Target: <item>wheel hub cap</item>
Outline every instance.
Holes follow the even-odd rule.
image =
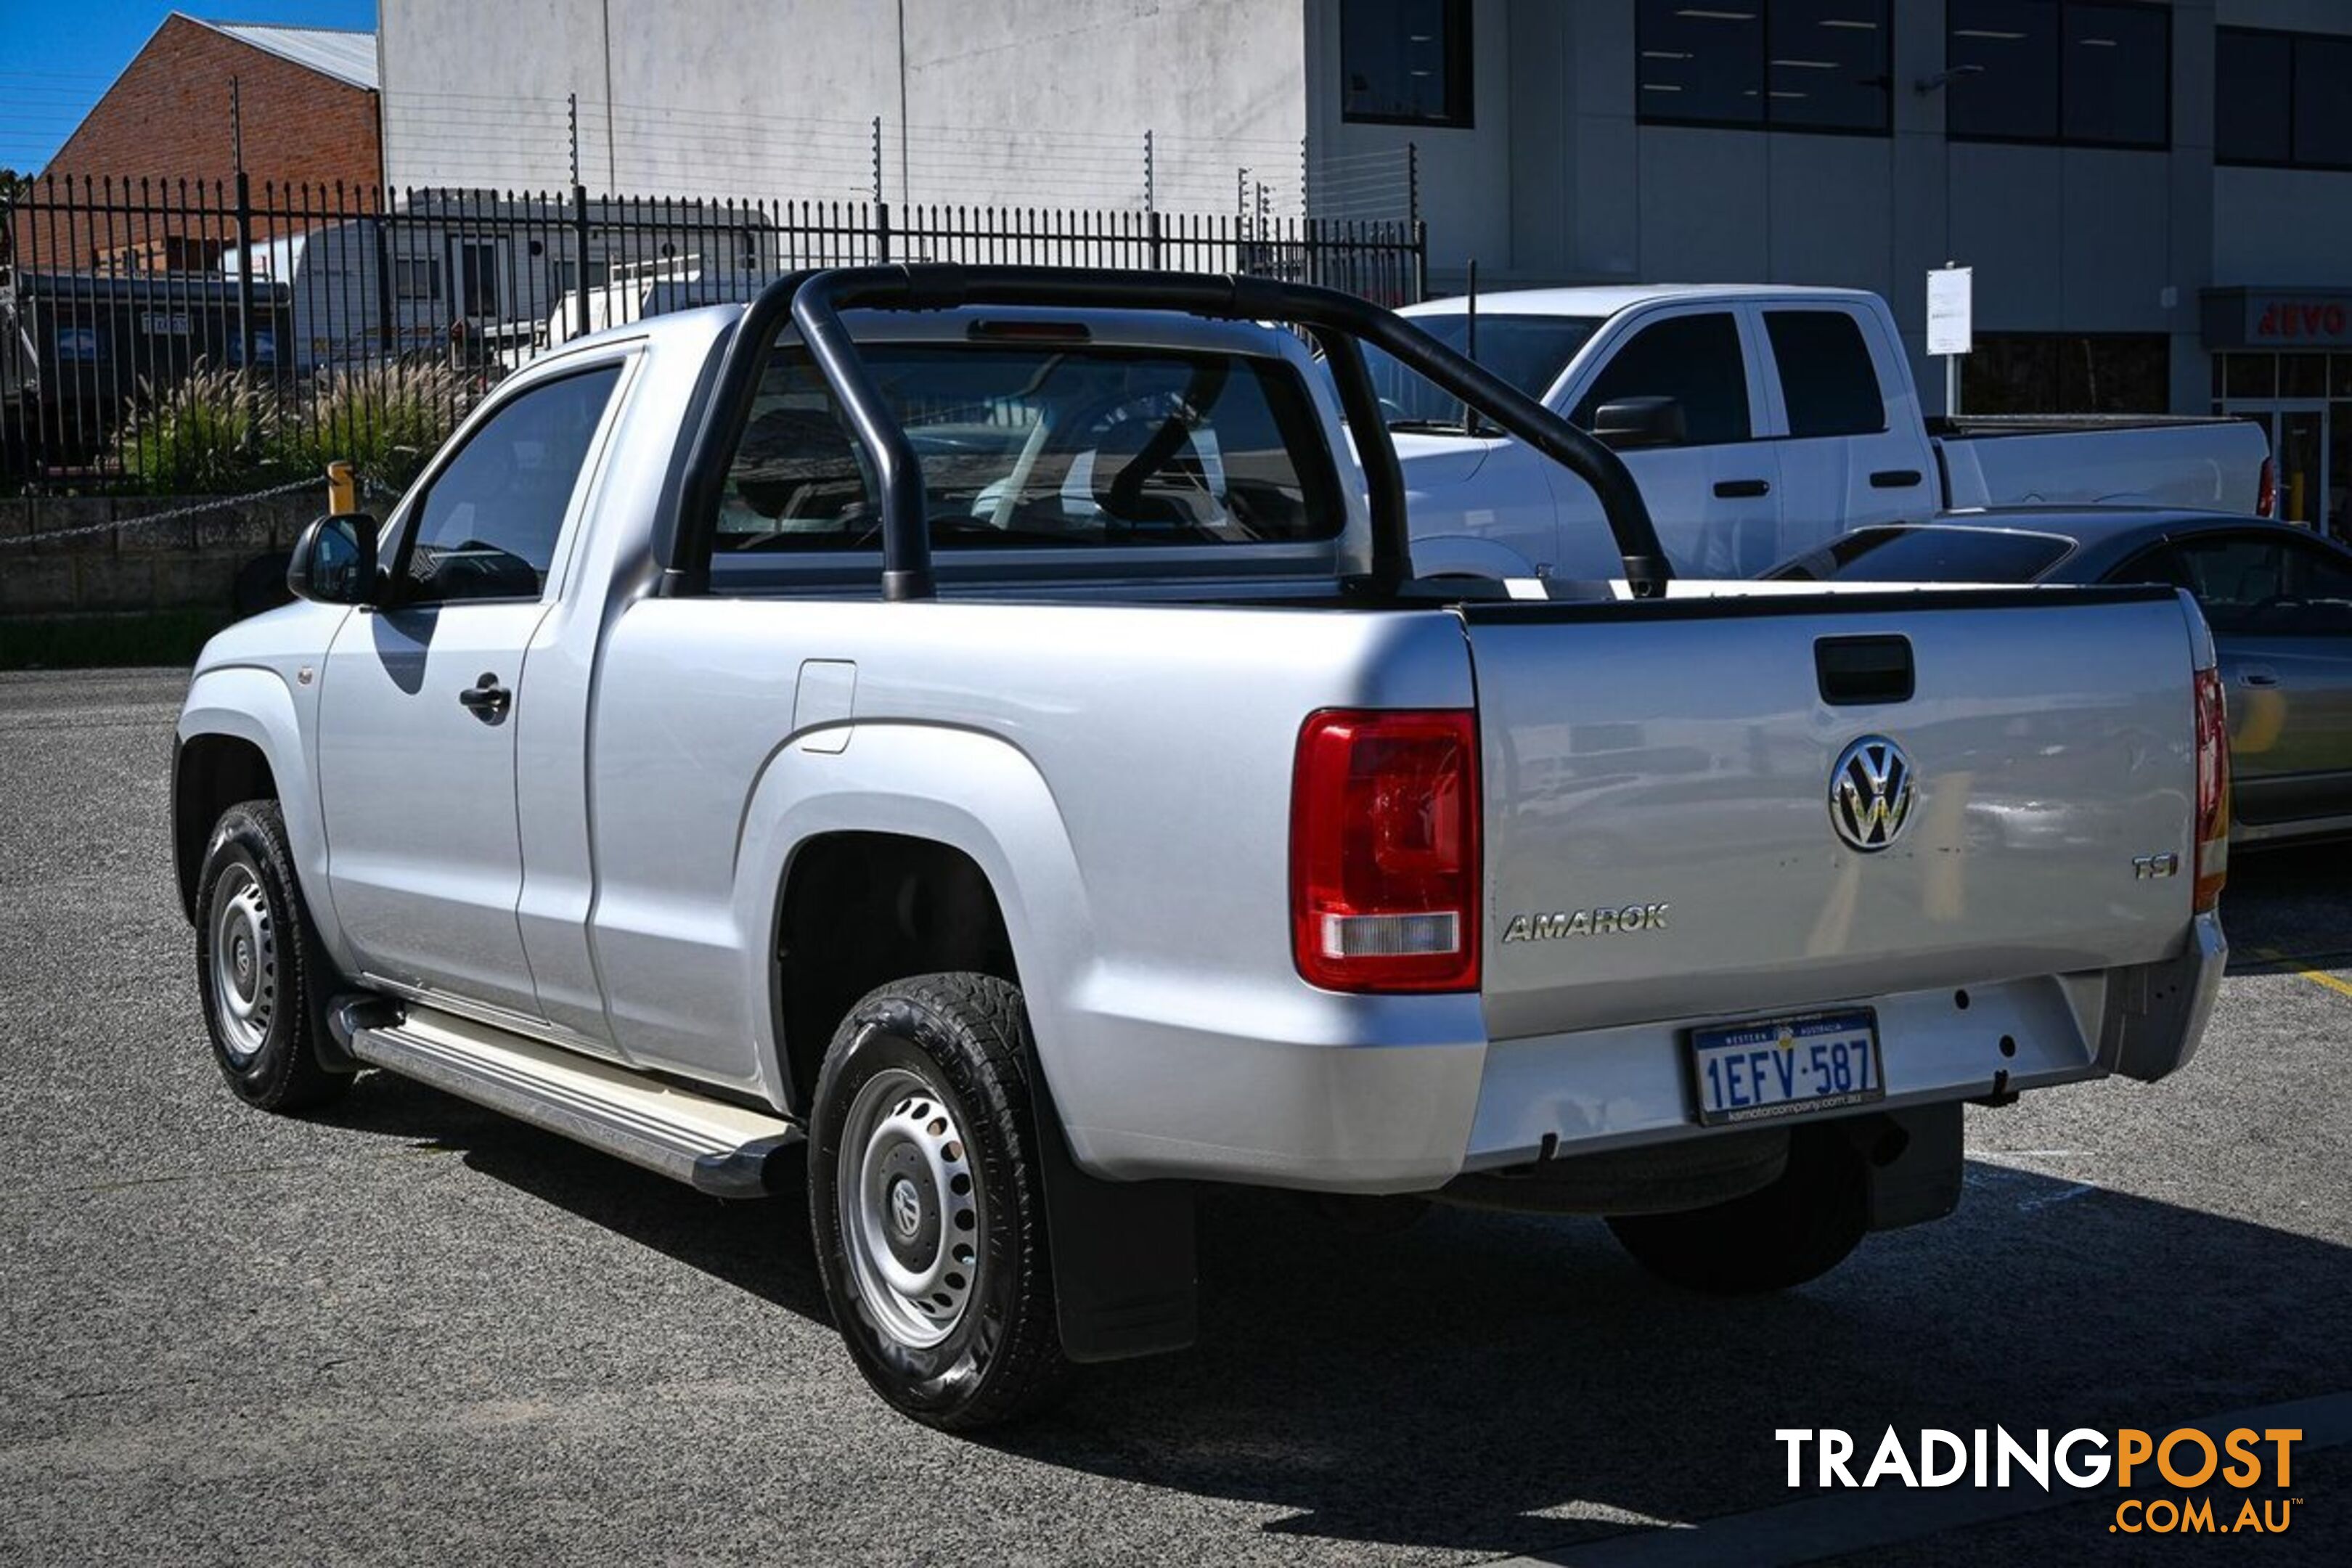
[[[901,1240],[913,1238],[921,1220],[920,1202],[912,1182],[900,1177],[892,1184],[890,1194],[891,1216],[896,1234]]]
[[[274,927],[268,898],[249,868],[236,864],[224,871],[215,885],[211,932],[214,1022],[224,1048],[234,1062],[244,1066],[259,1051],[269,1032],[276,1007],[277,968]]]
[[[945,1100],[911,1071],[891,1068],[861,1087],[845,1124],[837,1167],[839,1215],[846,1261],[877,1327],[890,1339],[911,1348],[928,1348],[943,1341],[961,1322],[974,1291],[982,1237],[982,1201],[961,1131]]]

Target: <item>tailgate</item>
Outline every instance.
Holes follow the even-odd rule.
[[[2193,651],[2189,619],[2171,590],[2131,588],[1836,594],[1579,605],[1470,605],[1462,609],[1475,669],[1485,799],[1485,994],[1490,1034],[1504,1038],[1665,1018],[1791,1011],[1844,999],[2153,961],[2175,952],[2189,920],[2193,879]],[[1895,832],[1869,819],[1875,780],[1900,786],[1887,751],[1870,746],[1853,777],[1863,850],[1842,837],[1831,779],[1849,747],[1886,741],[1907,767],[1913,795]],[[1907,648],[1911,695],[1885,683]]]

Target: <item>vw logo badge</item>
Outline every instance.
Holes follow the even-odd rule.
[[[921,1217],[921,1204],[913,1183],[901,1177],[890,1189],[889,1197],[892,1220],[897,1232],[901,1237],[911,1238],[919,1227]]]
[[[1868,735],[1853,741],[1838,757],[1830,783],[1828,804],[1832,822],[1840,838],[1854,849],[1867,853],[1886,848],[1904,829],[1914,800],[1914,775],[1909,758],[1893,740],[1878,735]]]

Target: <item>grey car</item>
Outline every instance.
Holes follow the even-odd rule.
[[[2216,637],[2230,709],[2233,787],[2232,841],[2242,845],[2352,833],[2352,551],[2299,526],[2237,514],[2151,508],[2015,508],[1948,514],[1927,523],[1863,529],[1766,573],[1772,580],[2088,584],[2162,582],[2188,589],[2200,605]]]

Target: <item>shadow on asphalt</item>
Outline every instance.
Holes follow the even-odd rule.
[[[2274,968],[2273,955],[2325,968],[2352,967],[2352,843],[2331,843],[2233,853],[2221,908],[2223,928],[2232,946],[2231,973]]]
[[[361,1079],[344,1100],[313,1116],[321,1123],[403,1139],[459,1154],[469,1167],[807,1318],[831,1324],[808,1240],[805,1203],[799,1190],[765,1201],[726,1203],[611,1157],[394,1074],[371,1070]]]
[[[1282,1195],[1215,1192],[1202,1204],[1202,1339],[1188,1353],[1083,1371],[1068,1403],[1037,1421],[981,1439],[1003,1451],[1076,1471],[1270,1507],[1274,1532],[1496,1552],[1544,1550],[1619,1532],[1642,1518],[1696,1519],[1785,1501],[1776,1426],[1840,1426],[1873,1440],[1884,1426],[2148,1426],[2272,1400],[2335,1391],[2352,1380],[2352,1248],[1989,1163],[1972,1163],[1960,1213],[1939,1225],[1874,1237],[1836,1274],[1779,1298],[1724,1302],[1675,1291],[1639,1272],[1595,1223],[1440,1210],[1404,1234],[1370,1239],[1341,1234]],[[826,1321],[800,1196],[729,1205],[401,1079],[370,1074],[331,1119],[353,1128],[433,1142],[461,1152],[467,1165],[814,1321]],[[1561,1516],[1571,1499],[1618,1512],[1598,1518]]]

